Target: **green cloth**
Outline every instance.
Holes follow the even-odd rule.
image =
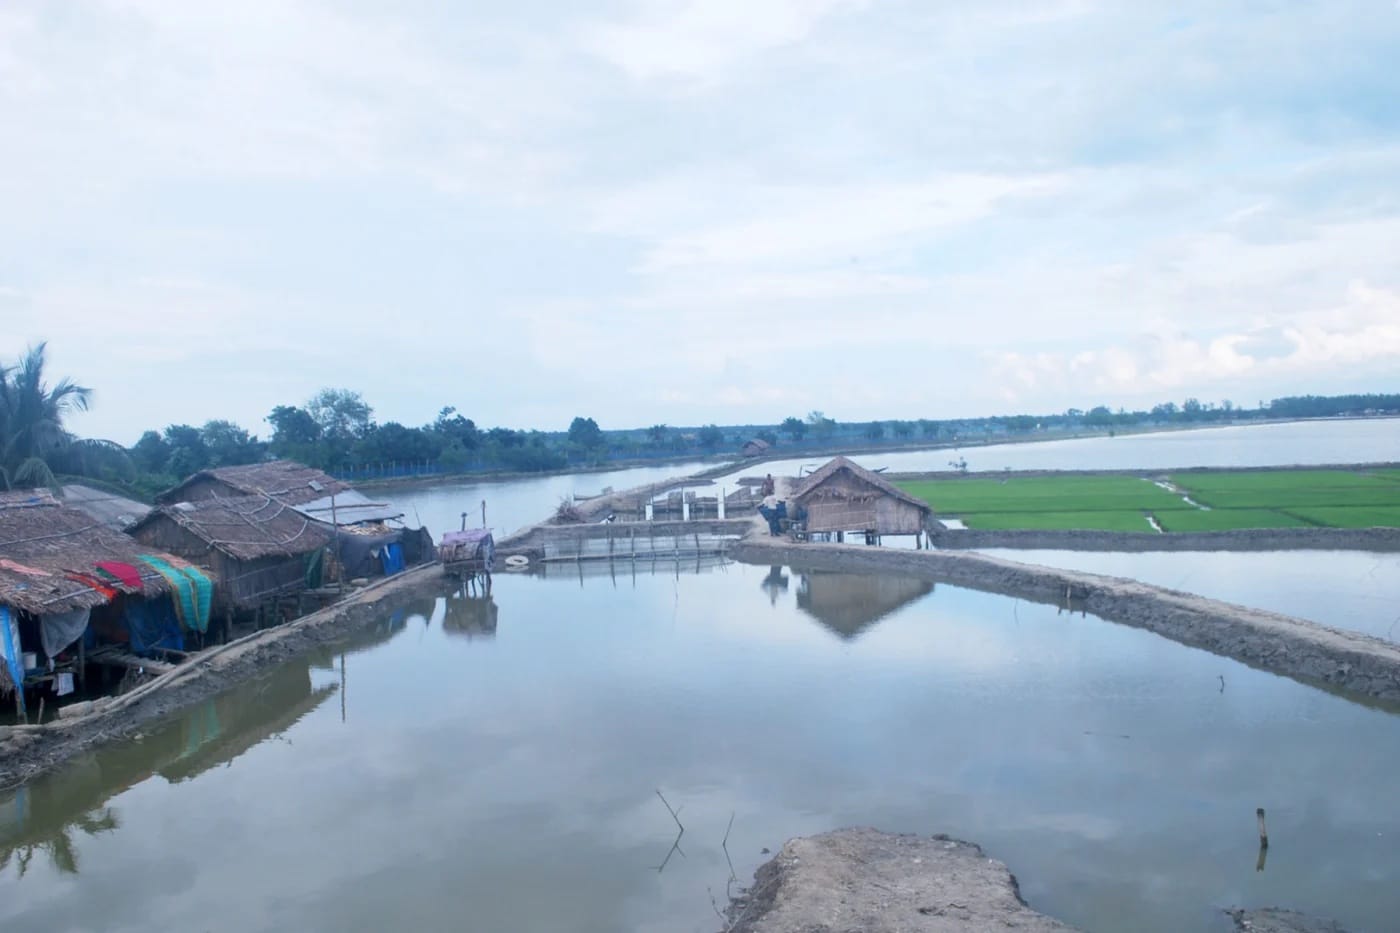
[[[207,632],[212,606],[212,581],[197,567],[189,566],[176,568],[165,560],[146,554],[139,559],[155,570],[171,587],[177,617],[184,628],[202,633]]]
[[[316,589],[322,585],[324,569],[324,549],[320,548],[312,552],[307,553],[305,557],[305,584],[308,589]]]

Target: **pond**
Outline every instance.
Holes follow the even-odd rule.
[[[1255,552],[1148,552],[1136,553],[1017,549],[981,549],[981,553],[1021,562],[1128,578],[1238,604],[1286,614],[1333,627],[1360,632],[1388,640],[1400,640],[1400,553],[1310,550]]]
[[[1387,929],[1400,911],[1400,799],[1393,790],[1400,757],[1400,718],[1140,631],[1004,597],[898,577],[837,575],[730,564],[680,568],[664,562],[537,576],[499,576],[490,599],[426,598],[347,648],[299,661],[0,800],[0,929],[42,929],[715,931],[731,868],[741,882],[788,837],[851,825],[968,837],[1010,864],[1032,906],[1090,931],[1211,929],[1215,906],[1278,904],[1337,918],[1354,931]],[[1254,808],[1267,808],[1272,846],[1259,870]],[[678,834],[658,789],[686,829]]]

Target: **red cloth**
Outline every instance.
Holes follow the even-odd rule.
[[[68,573],[68,578],[85,585],[103,595],[106,600],[110,601],[119,595],[118,591],[112,588],[94,576],[82,573]]]
[[[143,588],[140,571],[132,565],[126,563],[114,561],[103,561],[94,565],[99,569],[104,571],[129,588],[139,591]]]

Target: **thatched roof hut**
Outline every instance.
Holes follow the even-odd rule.
[[[920,534],[932,510],[927,503],[910,495],[882,478],[845,457],[838,456],[804,479],[790,496],[793,506],[805,509],[807,514],[807,531],[812,532],[862,531],[878,535]]]
[[[761,438],[756,437],[746,442],[741,449],[741,455],[748,457],[755,457],[766,456],[771,450],[771,444],[767,441]]]
[[[289,505],[266,495],[256,495],[159,505],[128,531],[138,541],[167,550],[203,567],[213,570],[221,582],[220,595],[223,602],[241,606],[255,605],[260,599],[299,590],[305,586],[309,567],[334,536],[331,527],[304,516]]]
[[[206,469],[193,474],[176,486],[161,493],[156,498],[157,503],[193,502],[238,496],[259,495],[270,497],[291,505],[301,505],[349,490],[350,485],[317,469],[290,460],[277,460],[262,463]]]
[[[98,563],[116,561],[136,567],[140,572],[141,588],[103,577],[102,582],[116,592],[151,597],[169,593],[169,586],[162,577],[140,561],[141,556],[171,557],[110,528],[87,513],[61,505],[47,491],[0,494],[0,603],[38,616],[91,608],[105,604],[109,599],[93,587],[71,578],[69,574],[93,574]]]

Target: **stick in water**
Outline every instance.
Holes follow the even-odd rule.
[[[1267,849],[1269,844],[1265,818],[1265,812],[1264,808],[1257,808],[1256,812],[1258,823],[1258,828],[1260,840],[1260,849]]]

